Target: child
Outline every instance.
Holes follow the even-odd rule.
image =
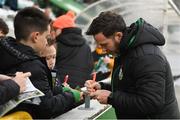
[[[45,57],[47,64],[50,70],[54,70],[53,69],[55,65],[56,59],[56,50],[54,46],[55,45],[50,45],[49,47],[49,44],[41,54],[42,57]]]
[[[41,54],[41,57],[44,57],[46,60],[48,68],[51,70],[52,79],[53,87],[61,85],[58,80],[57,77],[57,72],[54,68],[56,60],[56,50],[54,46],[55,45],[47,45],[45,49]]]

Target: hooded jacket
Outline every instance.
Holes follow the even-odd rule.
[[[120,43],[119,50],[120,54],[116,57],[114,67],[111,83],[111,86],[106,84],[101,83],[102,89],[105,88],[113,91],[112,92],[107,102],[112,105],[115,109],[117,118],[133,118],[154,119],[152,118],[161,119],[174,119],[179,118],[179,111],[174,89],[173,81],[170,67],[168,62],[158,46],[161,46],[165,44],[165,40],[162,34],[155,28],[149,24],[144,21],[143,19],[139,19],[138,21],[134,23],[123,33],[123,37]]]
[[[41,58],[37,56],[33,49],[20,43],[16,42],[16,40],[10,37],[9,37],[1,39],[0,42],[0,53],[1,57],[0,68],[0,72],[4,74],[10,73],[14,73],[17,71],[27,72],[31,72],[31,75],[30,79],[34,86],[45,94],[45,96],[41,97],[40,96],[41,101],[40,105],[27,104],[23,103],[17,106],[18,107],[14,110],[24,110],[30,113],[33,117],[34,118],[51,118],[61,114],[69,110],[73,107],[75,100],[72,93],[66,92],[62,92],[62,90],[61,86],[57,86],[56,91],[53,91],[52,84],[52,77],[50,71],[47,66],[45,59]]]
[[[70,27],[72,28],[65,28],[63,29],[61,34],[56,38],[57,42],[57,50],[56,65],[55,67],[58,71],[60,78],[61,82],[63,82],[65,76],[69,74],[69,78],[68,83],[72,88],[76,88],[77,86],[82,87],[83,87],[86,80],[90,79],[90,76],[93,69],[93,59],[90,48],[86,43],[86,41],[83,37],[81,33],[82,32],[81,29],[74,27]]]

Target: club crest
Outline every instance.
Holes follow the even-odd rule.
[[[119,80],[122,80],[123,76],[122,68],[120,68],[119,73]]]

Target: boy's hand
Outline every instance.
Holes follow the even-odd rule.
[[[93,80],[88,80],[85,82],[85,86],[87,89],[88,94],[89,93],[94,92],[97,90],[100,90],[101,88],[100,84],[97,82]]]
[[[13,78],[11,79],[13,80],[19,85],[20,89],[20,93],[22,93],[26,88],[26,82],[27,78],[31,76],[31,73],[29,72],[24,73],[22,72],[16,72],[16,76]]]

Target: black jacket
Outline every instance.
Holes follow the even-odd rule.
[[[18,95],[20,91],[20,87],[17,85],[19,84],[17,84],[12,80],[3,80],[1,81],[0,82],[0,99],[1,97],[0,101],[0,105],[1,105],[7,102],[11,99],[12,99],[17,96],[18,96]]]
[[[106,85],[101,83],[103,88],[109,89],[113,90],[111,99],[108,99],[108,103],[112,105],[115,109],[116,113],[118,119],[123,118],[154,118],[161,119],[159,118],[170,119],[179,118],[179,111],[174,89],[173,81],[170,67],[168,62],[158,46],[165,45],[165,40],[162,34],[155,28],[149,24],[144,21],[143,19],[139,19],[136,23],[133,24],[124,32],[122,40],[120,44],[120,54],[115,60],[114,68],[112,78],[112,86]]]
[[[54,117],[63,113],[67,111],[73,107],[73,103],[75,102],[73,95],[70,93],[62,92],[62,88],[58,86],[58,87],[55,92],[53,91],[52,84],[52,80],[51,73],[47,66],[45,59],[43,59],[37,56],[33,49],[17,42],[12,38],[9,37],[2,40],[0,40],[0,55],[4,57],[1,58],[0,67],[0,71],[4,73],[4,74],[9,73],[14,73],[17,71],[27,72],[31,72],[31,76],[30,79],[34,86],[40,90],[46,95],[42,97],[40,97],[41,101],[40,105],[38,105],[20,104],[17,108],[17,110],[22,109],[20,110],[25,110],[31,113],[31,115],[35,118],[47,118]],[[57,90],[58,88],[59,90],[58,92]]]
[[[93,59],[90,48],[86,43],[86,41],[83,37],[81,33],[81,29],[77,28],[66,28],[64,29],[63,29],[61,34],[57,37],[57,54],[56,65],[55,67],[58,71],[60,78],[61,82],[63,82],[65,76],[69,74],[69,78],[68,85],[69,83],[72,88],[78,87],[76,86],[83,87],[86,80],[90,79],[90,76],[93,69]]]

